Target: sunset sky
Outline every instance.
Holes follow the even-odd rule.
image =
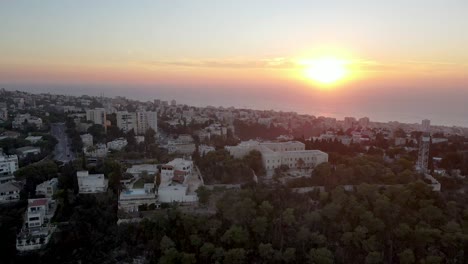
[[[193,105],[235,106],[262,109],[289,110],[317,115],[336,116],[368,116],[375,120],[417,122],[427,117],[437,124],[468,126],[468,0],[320,1],[181,1],[83,1],[26,1],[0,1],[0,88],[17,89],[40,92],[48,91],[78,95],[83,94],[114,96],[119,95],[145,100],[157,98],[170,99]],[[314,75],[324,64],[315,67],[311,66],[322,58],[332,58],[343,63],[345,69],[340,79],[329,84],[320,83]]]

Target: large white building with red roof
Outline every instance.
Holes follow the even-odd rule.
[[[198,199],[195,190],[204,183],[203,182],[199,173],[194,166],[193,161],[179,158],[177,158],[166,164],[161,167],[161,181],[158,190],[158,201],[162,203],[181,202],[196,202]]]

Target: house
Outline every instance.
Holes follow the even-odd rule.
[[[0,183],[3,183],[11,180],[14,179],[14,172],[19,169],[18,164],[18,156],[16,155],[6,155],[2,153],[0,153]]]
[[[54,195],[57,190],[58,186],[58,180],[57,178],[53,178],[40,184],[36,186],[36,195],[44,195],[45,197],[50,198]]]
[[[91,134],[87,133],[87,134],[80,135],[84,147],[88,147],[93,146],[93,136]]]
[[[108,187],[108,181],[109,180],[105,179],[104,174],[91,174],[90,175],[88,171],[78,171],[77,174],[78,183],[79,191],[80,194],[88,194],[106,192]]]
[[[200,175],[197,174],[198,170],[195,169],[192,161],[179,158],[177,158],[166,164],[161,167],[161,182],[158,189],[158,201],[162,203],[181,202],[195,202],[199,200],[195,192],[199,186],[204,185]]]
[[[134,165],[126,170],[127,173],[131,174],[136,177],[141,176],[141,174],[145,172],[150,175],[154,175],[158,172],[159,172],[158,166],[155,164],[140,164],[138,165]]]
[[[85,155],[89,157],[100,158],[106,157],[108,152],[107,146],[104,144],[98,144],[94,146],[84,147],[83,146],[83,151]]]
[[[17,114],[12,123],[12,127],[15,129],[19,129],[24,128],[24,125],[35,125],[38,129],[42,128],[43,123],[42,119],[38,117],[32,116],[28,113],[26,114]]]
[[[41,140],[42,140],[43,137],[41,136],[29,136],[24,139],[32,143],[33,144],[37,143],[38,142]]]
[[[18,138],[21,134],[17,132],[13,131],[7,131],[3,132],[0,136],[0,140],[7,139],[5,138],[10,138],[14,139]]]
[[[119,210],[126,212],[135,212],[139,211],[139,207],[142,205],[149,205],[154,204],[156,207],[157,201],[157,196],[155,192],[155,188],[154,183],[145,183],[143,188],[136,188],[124,190],[120,193],[119,198],[119,204],[118,202]]]
[[[128,143],[126,139],[122,138],[117,138],[119,139],[116,139],[107,143],[107,148],[111,150],[115,150],[119,151],[126,147]]]
[[[311,169],[321,163],[328,161],[328,154],[318,150],[305,150],[305,144],[299,141],[277,142],[260,142],[251,140],[242,142],[236,146],[226,146],[225,149],[230,152],[230,154],[236,158],[242,158],[254,150],[259,151],[262,155],[262,162],[268,177],[272,177],[276,168],[280,168],[282,166],[286,166],[291,169]]]
[[[0,184],[0,203],[4,203],[15,202],[19,201],[20,197],[20,192],[22,188],[21,183],[19,182],[10,181],[5,183]]]
[[[179,135],[178,139],[173,140],[169,140],[168,143],[167,147],[169,154],[174,154],[174,153],[190,155],[195,151],[196,147],[193,139],[192,136],[183,134],[184,135]]]
[[[56,229],[56,226],[52,225],[50,221],[54,215],[57,207],[55,201],[49,198],[41,198],[37,199],[28,199],[28,207],[25,216],[25,222],[21,230],[17,236],[16,247],[18,251],[28,251],[37,250],[43,248],[47,245]]]
[[[198,151],[201,156],[203,156],[207,154],[208,152],[215,151],[215,148],[211,146],[205,145],[199,145],[198,147]]]
[[[192,173],[193,167],[193,161],[183,159],[179,158],[177,158],[166,164],[161,167],[161,180],[160,187],[168,186],[172,181],[175,177],[178,178],[183,177],[185,181],[186,176]]]
[[[27,146],[26,147],[22,147],[15,150],[20,158],[24,158],[29,155],[36,155],[41,153],[41,149],[39,147]]]

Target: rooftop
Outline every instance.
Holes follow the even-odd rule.
[[[48,201],[48,199],[44,198],[42,199],[33,199],[29,200],[29,206],[40,206],[47,205]]]

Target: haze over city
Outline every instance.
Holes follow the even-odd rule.
[[[11,90],[16,89],[37,92],[51,91],[68,94],[119,95],[137,99],[161,97],[193,105],[210,105],[282,110],[337,117],[350,116],[370,116],[373,120],[390,121],[418,122],[423,118],[429,118],[436,124],[468,126],[466,99],[468,95],[468,54],[465,49],[468,45],[467,20],[468,2],[460,0],[438,1],[398,1],[386,2],[366,1],[329,1],[317,3],[313,1],[237,1],[233,2],[205,1],[141,1],[137,4],[126,1],[3,1],[0,5],[0,57],[0,87]]]

